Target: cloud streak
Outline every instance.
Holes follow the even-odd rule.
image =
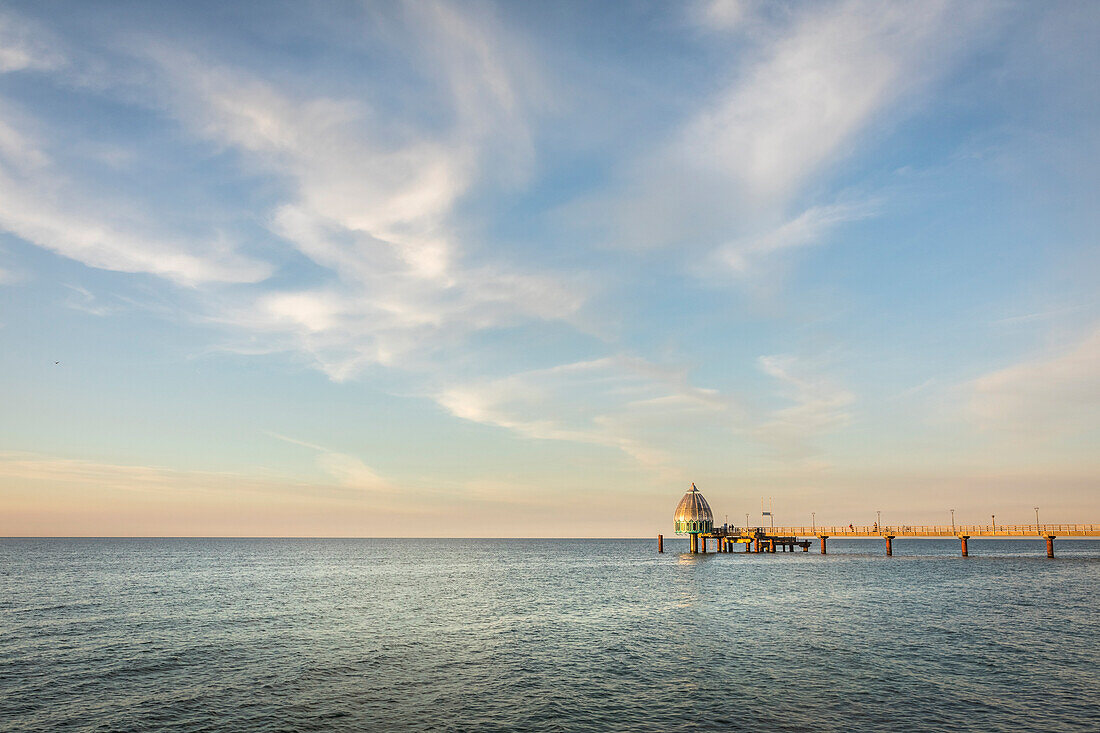
[[[392,485],[359,458],[314,444],[285,436],[268,430],[268,435],[281,441],[307,448],[317,453],[316,461],[319,468],[337,481],[340,485],[348,488],[372,492],[392,489]]]
[[[780,355],[760,357],[759,368],[779,384],[781,397],[794,405],[772,411],[766,420],[754,430],[756,437],[775,447],[788,457],[806,457],[813,452],[809,445],[813,438],[845,427],[851,420],[850,408],[856,398],[850,391],[819,375],[815,374],[793,357]]]
[[[621,248],[643,251],[666,246],[684,252],[687,270],[713,278],[716,268],[763,279],[775,274],[762,266],[774,255],[819,242],[841,224],[874,215],[880,204],[847,192],[824,194],[825,184],[843,163],[860,153],[856,139],[904,112],[954,66],[993,14],[990,6],[975,3],[963,9],[944,2],[876,3],[860,0],[796,4],[780,13],[762,4],[714,2],[697,5],[690,16],[714,34],[714,43],[737,43],[738,52],[717,57],[731,64],[718,73],[727,81],[694,107],[653,152],[627,161],[620,174],[620,190],[613,195],[602,192],[572,210],[606,231],[607,238]],[[708,262],[706,269],[695,265],[701,259]]]
[[[0,74],[10,72],[29,70],[48,70],[57,68],[63,65],[65,59],[57,50],[56,40],[35,24],[12,13],[0,10]]]
[[[1070,348],[1046,357],[1022,362],[984,375],[972,382],[968,414],[985,430],[1050,435],[1063,435],[1100,428],[1100,327],[1096,327]]]
[[[456,417],[511,430],[527,438],[575,442],[617,449],[649,469],[673,473],[676,469],[667,432],[682,429],[687,422],[700,421],[724,426],[726,431],[744,419],[740,402],[715,390],[691,386],[685,371],[660,367],[635,357],[615,356],[515,374],[502,379],[451,385],[437,393],[434,399]]]

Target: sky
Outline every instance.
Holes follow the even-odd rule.
[[[758,523],[763,499],[779,524],[922,523],[1027,522],[1100,521],[1100,88],[1100,4],[1083,2],[805,2],[448,3],[444,2],[0,2],[0,535],[629,537],[671,533],[674,506],[694,481],[722,521]]]

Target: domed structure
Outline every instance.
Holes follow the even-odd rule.
[[[679,503],[674,514],[675,530],[676,534],[688,534],[711,533],[713,529],[713,517],[711,507],[692,482],[691,488],[684,496]]]

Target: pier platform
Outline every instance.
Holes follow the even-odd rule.
[[[1054,540],[1059,537],[1100,537],[1100,524],[1031,524],[1027,525],[883,525],[740,527],[726,525],[711,528],[708,532],[689,533],[690,552],[706,553],[713,538],[715,552],[734,552],[737,545],[744,545],[744,552],[767,553],[794,552],[796,547],[807,553],[815,538],[820,542],[820,554],[827,554],[827,540],[831,538],[881,538],[885,543],[886,555],[892,556],[893,540],[900,537],[944,538],[954,537],[960,540],[961,556],[968,557],[968,540],[975,537],[1034,538],[1046,540],[1047,557],[1054,558]],[[658,551],[663,553],[663,535],[658,535]]]

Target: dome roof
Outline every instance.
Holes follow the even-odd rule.
[[[708,503],[693,483],[690,490],[686,493],[677,506],[674,517],[677,532],[692,531],[709,531],[713,523],[713,517],[711,509]]]

